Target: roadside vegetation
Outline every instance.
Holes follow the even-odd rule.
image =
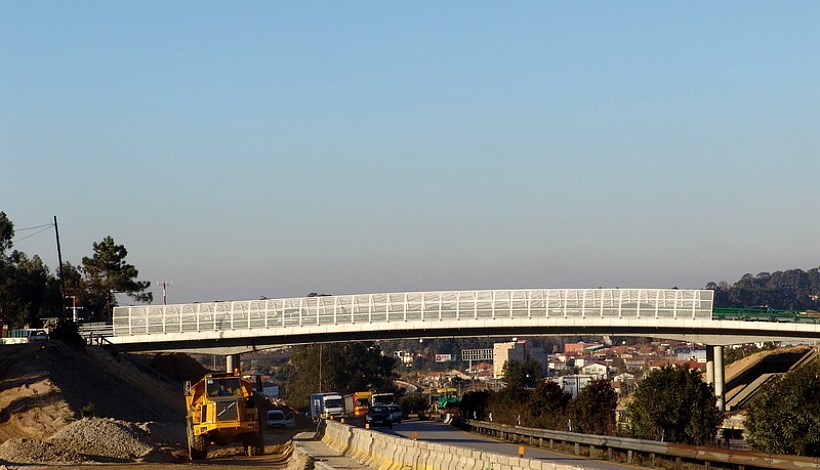
[[[765,386],[760,396],[751,405],[745,423],[748,434],[747,441],[752,449],[765,452],[820,457],[820,390],[820,362],[816,359],[807,365],[777,378]]]
[[[615,431],[615,411],[617,403],[617,397],[608,379],[595,380],[582,389],[575,398],[564,392],[557,383],[541,380],[532,381],[531,377],[520,373],[522,369],[526,370],[528,366],[517,361],[510,361],[505,368],[505,388],[499,391],[479,391],[466,393],[460,404],[460,411],[463,417],[514,425],[594,434],[613,435]]]
[[[11,329],[26,326],[41,327],[41,318],[62,318],[73,301],[84,319],[101,321],[110,319],[112,308],[117,305],[116,293],[126,294],[138,302],[152,302],[152,294],[145,291],[151,283],[137,280],[139,273],[134,266],[126,262],[127,251],[125,247],[116,243],[111,236],[106,236],[99,242],[93,243],[91,256],[83,257],[78,266],[64,260],[62,267],[62,284],[59,274],[54,274],[38,255],[30,256],[23,252],[14,249],[13,240],[15,233],[14,225],[4,212],[0,212],[0,321]]]
[[[722,413],[716,409],[716,401],[712,388],[703,382],[699,372],[686,367],[666,366],[649,373],[639,385],[628,409],[632,437],[696,445],[710,445],[714,442],[718,427],[723,419]]]
[[[320,392],[336,391],[345,394],[356,391],[375,390],[394,393],[397,389],[394,380],[396,378],[394,370],[396,362],[392,357],[383,355],[380,345],[375,342],[351,342],[347,343],[316,344],[292,347],[290,361],[282,368],[281,376],[285,385],[284,398],[292,406],[307,409],[310,394]]]
[[[512,361],[505,371],[506,388],[498,391],[481,390],[466,393],[459,404],[463,418],[484,420],[504,424],[601,435],[612,435],[693,445],[711,446],[715,444],[717,432],[724,415],[717,409],[712,387],[703,382],[699,372],[684,366],[666,366],[648,373],[637,387],[627,408],[628,426],[617,429],[615,421],[617,397],[608,379],[592,381],[574,399],[555,383],[541,379],[533,387],[526,374],[520,374],[528,366]],[[820,403],[816,400],[820,393],[820,360],[816,359],[810,364],[780,377],[768,384],[749,409],[746,424],[747,443],[750,449],[764,452],[819,457],[820,453]]]

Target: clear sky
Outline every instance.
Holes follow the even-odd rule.
[[[710,281],[735,281],[744,273],[819,266],[820,253],[820,1],[584,2],[408,2],[0,1],[0,6],[0,205],[18,229],[14,247],[57,267],[53,232],[20,231],[58,219],[64,259],[76,265],[108,234],[125,246],[143,281],[170,281],[169,302],[400,291],[503,288],[616,287],[700,288]]]

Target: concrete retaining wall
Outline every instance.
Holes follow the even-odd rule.
[[[506,470],[525,469],[548,470],[576,470],[578,467],[484,452],[460,447],[448,446],[398,437],[349,426],[333,421],[328,421],[322,441],[327,446],[373,468],[384,470],[447,470],[456,468],[460,470]]]

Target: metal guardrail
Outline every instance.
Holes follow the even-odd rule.
[[[436,322],[447,320],[560,319],[610,318],[615,319],[711,319],[714,292],[710,290],[649,289],[533,289],[529,290],[495,290],[370,294],[163,305],[115,307],[113,315],[113,332],[117,336],[311,326],[419,321]]]
[[[105,339],[114,335],[113,323],[99,322],[88,322],[86,323],[81,323],[78,327],[78,331],[83,338],[85,339],[87,344],[93,345],[111,344]]]
[[[645,455],[652,461],[659,457],[678,462],[685,460],[707,464],[707,468],[712,464],[731,464],[742,468],[801,469],[820,469],[820,460],[815,458],[708,447],[686,445],[612,436],[601,436],[506,425],[466,419],[461,426],[470,431],[489,435],[513,442],[524,442],[534,446],[543,447],[547,444],[550,448],[556,442],[575,446],[575,454],[581,454],[581,446],[586,446],[591,457],[606,456],[611,459],[613,450],[627,453],[626,460],[630,462],[639,455]]]
[[[809,310],[784,310],[772,309],[767,307],[761,308],[729,308],[719,307],[714,309],[713,315],[713,319],[718,320],[743,321],[759,321],[781,323],[802,323],[815,324],[820,323],[820,312]]]

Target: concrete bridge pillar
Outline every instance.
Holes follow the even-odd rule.
[[[240,354],[226,355],[226,373],[232,373],[235,371],[241,372]]]
[[[707,384],[713,385],[715,376],[714,371],[714,349],[707,345],[706,350],[706,370],[704,379]]]
[[[724,394],[725,379],[724,374],[723,346],[714,346],[714,385],[715,395],[717,399],[717,408],[721,411],[725,411]]]

